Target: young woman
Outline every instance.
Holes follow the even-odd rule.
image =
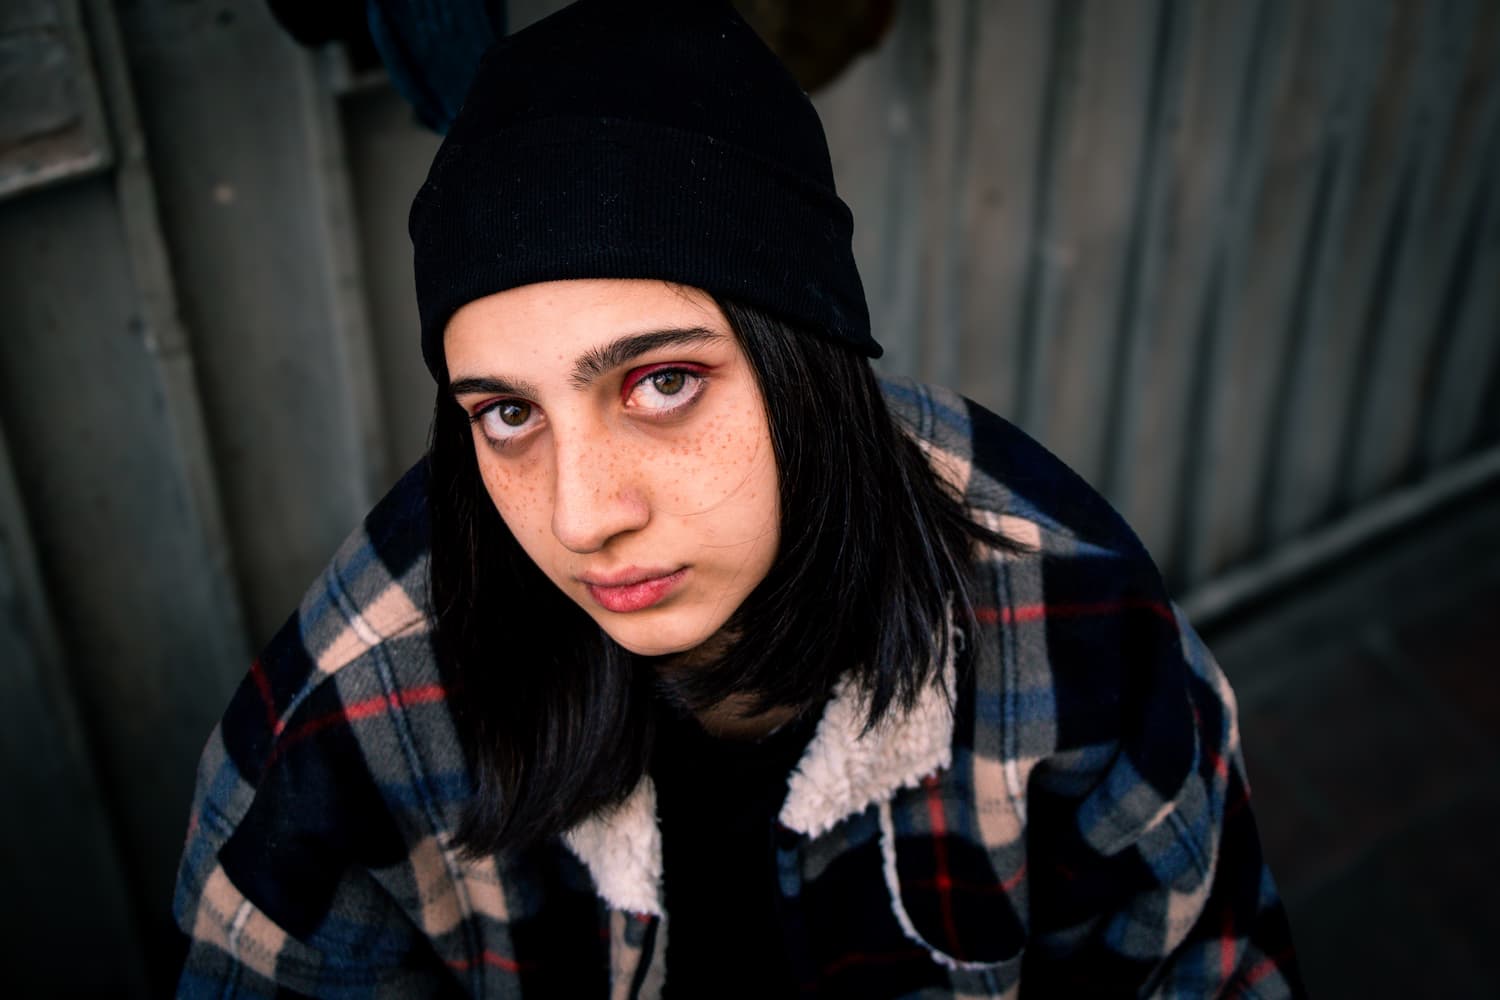
[[[820,123],[805,96],[728,5],[582,2],[495,46],[411,210],[423,353],[438,386],[431,452],[373,511],[252,669],[206,749],[174,908],[190,941],[181,996],[731,996],[1286,995],[1300,992],[1287,930],[1248,810],[1231,694],[1130,531],[1095,493],[1021,432],[958,396],[910,384],[877,385],[866,357],[877,354]]]

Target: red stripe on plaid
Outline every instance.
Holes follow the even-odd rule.
[[[1219,781],[1227,780],[1229,773],[1229,764],[1226,756],[1219,753],[1213,743],[1204,741],[1204,749],[1213,774]],[[1192,711],[1194,719],[1195,729],[1199,732],[1205,732],[1203,719],[1197,704],[1192,704]]]
[[[902,885],[925,890],[944,888],[979,896],[1007,896],[1025,879],[1027,865],[1023,864],[1011,877],[998,883],[975,883],[948,878],[941,886],[937,879],[902,879]]]
[[[940,791],[940,783],[930,776],[924,783],[928,792],[929,821],[932,829],[936,891],[938,897],[946,935],[955,954],[959,953],[959,937],[952,902],[953,881],[949,869],[946,848],[946,814]]]
[[[485,949],[481,957],[482,964],[495,967],[511,973],[531,970],[535,968],[535,963],[518,961],[501,955],[490,949]],[[450,959],[445,963],[456,971],[467,971],[473,968],[475,963],[470,959]]]
[[[1283,964],[1291,963],[1292,953],[1289,949],[1274,956],[1264,958],[1241,974],[1240,979],[1245,986],[1252,986],[1280,969]]]
[[[378,695],[346,706],[340,711],[330,713],[302,724],[274,746],[268,765],[294,744],[322,730],[341,723],[352,723],[388,711],[400,710],[416,705],[441,701],[446,698],[446,690],[439,684],[430,684],[389,695]]]
[[[925,950],[914,948],[900,951],[862,953],[848,953],[824,965],[821,971],[822,978],[830,978],[856,965],[886,965],[912,961],[926,962],[930,961],[930,956]],[[816,991],[816,985],[803,985],[803,992]]]
[[[259,693],[265,707],[268,725],[274,735],[279,735],[280,729],[278,716],[269,680],[258,657],[252,660],[249,673]]]
[[[1149,599],[1129,599],[1125,600],[1079,603],[1051,604],[1028,604],[1001,608],[979,607],[975,609],[976,618],[982,624],[1008,624],[1034,622],[1051,618],[1076,618],[1101,616],[1136,610],[1148,611],[1175,625],[1175,618],[1169,606],[1161,601]]]
[[[1233,974],[1237,961],[1237,942],[1234,915],[1231,908],[1226,908],[1223,920],[1223,933],[1220,940],[1220,973],[1221,981],[1228,982]]]

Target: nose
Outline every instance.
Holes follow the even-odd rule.
[[[554,535],[567,549],[579,554],[600,551],[614,537],[644,527],[650,518],[650,509],[639,483],[630,474],[631,464],[607,447],[562,441],[558,433],[555,454],[556,464],[551,528]]]

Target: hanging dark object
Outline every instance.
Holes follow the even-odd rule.
[[[858,56],[876,47],[888,32],[894,19],[896,0],[821,0],[817,4],[791,0],[735,0],[736,8],[788,67],[805,90],[811,92],[831,82]]]
[[[377,52],[395,88],[407,100],[425,126],[444,134],[463,101],[483,53],[506,29],[505,0],[324,0],[320,2],[268,0],[270,10],[285,30],[299,42],[312,48],[335,40],[349,46],[354,53]]]
[[[268,1],[271,10],[286,31],[304,45],[315,46],[332,41],[343,42],[359,53],[377,52],[396,89],[411,104],[421,122],[444,134],[462,103],[483,52],[507,31],[505,0],[323,0],[319,2]],[[814,91],[835,79],[855,58],[879,44],[894,20],[895,0],[822,0],[814,5],[787,0],[736,0],[735,6],[766,43],[777,53],[806,91]]]

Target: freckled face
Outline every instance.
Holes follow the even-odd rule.
[[[755,376],[720,310],[705,292],[655,281],[571,280],[523,286],[471,302],[455,313],[445,332],[444,347],[454,398],[471,417],[478,466],[488,494],[521,546],[548,578],[621,645],[643,655],[688,652],[715,634],[768,572],[780,542],[777,476],[765,411]]]

